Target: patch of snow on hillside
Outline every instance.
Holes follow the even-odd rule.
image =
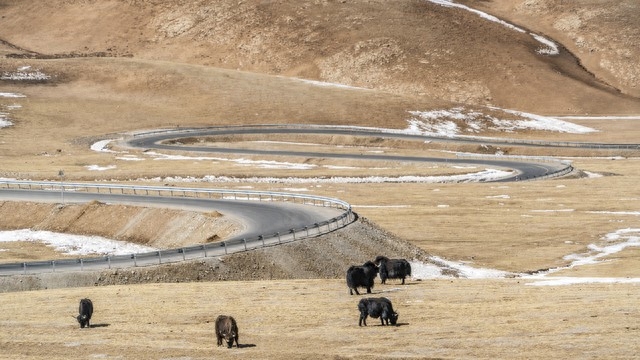
[[[256,165],[261,168],[274,169],[305,170],[317,167],[317,165],[311,164],[305,164],[273,161],[261,160],[251,160],[242,158],[238,159],[232,159],[204,156],[199,156],[195,157],[180,155],[171,155],[154,152],[146,152],[145,154],[154,158],[154,160],[203,160],[222,161],[233,162],[240,166],[249,166]]]
[[[498,195],[490,196],[486,196],[486,198],[493,199],[491,198],[496,199],[510,199],[510,196],[505,194],[506,195]]]
[[[542,36],[532,33],[530,33],[536,40],[546,46],[536,51],[540,54],[547,55],[558,55],[559,53],[559,49],[557,45],[552,41]]]
[[[126,161],[144,161],[145,159],[140,158],[134,155],[126,155],[122,156],[117,156],[116,159]]]
[[[111,150],[107,147],[110,142],[114,141],[114,139],[109,139],[105,140],[102,140],[92,144],[90,148],[92,150],[98,152],[104,152],[115,153],[115,151]]]
[[[21,98],[26,97],[26,96],[22,94],[16,93],[0,92],[0,97],[9,98]]]
[[[31,70],[31,66],[22,66],[17,69],[17,71],[11,72],[3,72],[0,76],[0,80],[26,81],[42,81],[50,79],[51,77],[37,69],[35,70]]]
[[[446,260],[442,258],[436,256],[432,256],[430,260],[441,267],[453,269],[457,270],[461,277],[472,279],[504,278],[512,273],[493,269],[479,268],[475,268],[464,263]],[[418,276],[420,275],[414,275],[414,278]],[[412,271],[413,273],[413,266]]]
[[[54,248],[63,254],[80,256],[87,255],[125,255],[129,254],[156,251],[157,249],[150,247],[121,241],[113,240],[98,236],[85,236],[26,229],[20,229],[22,230],[0,231],[0,243],[5,242],[14,242],[19,241],[38,242],[43,243]]]
[[[96,165],[89,165],[85,166],[85,168],[90,171],[102,171],[109,170],[117,168],[115,165],[102,166]]]
[[[467,132],[477,133],[483,129],[496,131],[535,130],[539,130],[581,134],[585,133],[596,132],[597,130],[549,117],[518,111],[489,107],[495,111],[501,111],[506,114],[502,119],[475,110],[462,107],[427,111],[408,111],[413,117],[407,120],[409,125],[405,132],[415,134],[453,137],[461,133],[459,124],[465,124]]]
[[[0,128],[8,127],[13,125],[13,124],[8,118],[8,114],[6,113],[0,113]]]
[[[518,111],[493,107],[490,107],[491,109],[498,110],[521,117],[524,120],[515,120],[516,127],[524,129],[544,130],[568,133],[579,134],[597,132],[597,130],[550,117],[544,116]]]
[[[555,273],[562,270],[599,263],[609,256],[620,252],[628,248],[635,247],[640,247],[640,229],[636,228],[625,228],[607,234],[602,238],[603,244],[591,244],[587,246],[587,252],[579,254],[571,254],[564,257],[565,260],[571,261],[568,266],[552,269],[545,273],[528,276],[523,276],[524,278],[541,279],[547,275]],[[549,285],[548,281],[556,281],[550,284],[559,284],[582,283],[587,281],[582,278],[576,278],[573,282],[569,282],[568,278],[556,279],[552,277],[548,279],[531,285]],[[591,278],[595,282],[618,282],[625,281],[625,279],[609,278]],[[640,281],[640,278],[634,278],[634,282]],[[630,280],[626,277],[626,281]]]
[[[473,13],[489,21],[495,22],[515,31],[522,33],[528,33],[525,30],[512,24],[486,13],[461,4],[455,3],[451,0],[427,0],[432,3],[447,7],[453,7],[462,9]],[[554,42],[539,35],[529,32],[530,35],[537,41],[544,45],[545,47],[536,51],[540,54],[547,55],[559,55],[559,48]]]
[[[603,177],[603,175],[598,173],[595,173],[587,171],[583,171],[584,174],[587,175],[588,178],[599,178]]]
[[[336,83],[331,83],[313,80],[304,79],[300,79],[296,78],[298,80],[302,82],[317,86],[328,87],[333,87],[346,89],[361,90],[369,90],[369,89],[358,87],[347,85]]]
[[[333,184],[366,183],[463,183],[489,181],[503,178],[512,175],[512,172],[492,169],[488,169],[474,173],[443,176],[380,176],[358,177],[329,177],[325,178],[317,177],[308,178],[298,177],[277,178],[275,177],[252,177],[242,178],[222,176],[205,176],[201,178],[191,177],[170,177],[146,179],[139,178],[137,181],[152,181],[174,183],[184,182],[231,183],[258,183],[287,184],[326,183]]]
[[[625,215],[640,216],[640,211],[586,211],[586,213],[595,214],[601,214],[620,215]]]
[[[635,284],[640,283],[640,278],[627,278],[597,277],[552,277],[525,284],[531,286],[561,286],[585,284]]]

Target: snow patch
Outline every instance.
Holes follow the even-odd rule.
[[[39,70],[31,70],[31,66],[21,66],[14,72],[3,72],[0,76],[0,80],[26,81],[42,81],[47,80],[51,78],[50,76],[45,74]]]
[[[110,142],[114,141],[114,139],[109,139],[105,140],[102,140],[92,144],[90,148],[92,150],[98,152],[105,152],[114,153],[116,152],[107,148],[107,147]]]
[[[129,254],[156,251],[157,249],[151,247],[109,239],[97,236],[86,236],[58,233],[47,231],[39,231],[27,229],[20,229],[22,230],[0,231],[0,242],[15,242],[19,241],[38,242],[43,243],[54,248],[63,254],[79,256],[100,254],[101,255],[125,255]]]
[[[113,169],[117,168],[116,165],[101,166],[97,165],[89,165],[85,166],[85,168],[90,171],[104,171]]]
[[[409,125],[405,132],[410,134],[429,135],[452,137],[460,134],[461,130],[458,123],[467,126],[466,132],[479,132],[484,129],[493,131],[512,132],[516,130],[539,130],[578,134],[596,132],[597,130],[549,117],[518,111],[490,107],[490,109],[505,113],[504,117],[500,118],[478,111],[461,107],[427,111],[408,111],[413,117],[407,120]]]
[[[528,32],[521,28],[502,20],[494,16],[461,4],[455,3],[450,0],[427,0],[432,3],[447,7],[453,7],[463,9],[473,13],[489,21],[495,22],[515,31],[522,33],[526,33]],[[559,55],[559,47],[552,41],[547,39],[540,35],[529,32],[530,35],[544,46],[543,48],[537,50],[538,54],[549,55]]]
[[[326,183],[331,184],[366,183],[464,183],[488,181],[499,179],[512,175],[512,172],[492,169],[487,169],[482,171],[473,173],[444,176],[381,176],[359,177],[335,177],[323,178],[315,177],[311,178],[295,177],[280,178],[272,177],[253,177],[241,178],[222,176],[214,176],[210,175],[199,178],[193,177],[178,177],[150,178],[152,179],[140,178],[136,181],[150,181],[174,183],[180,182],[191,183],[203,182],[210,183],[260,183],[303,184],[311,183],[320,184]]]
[[[26,97],[25,95],[17,93],[14,93],[0,92],[0,97],[9,98],[21,98]]]

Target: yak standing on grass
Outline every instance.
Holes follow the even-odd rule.
[[[358,287],[366,288],[367,293],[371,293],[371,290],[374,286],[374,281],[378,273],[378,269],[376,265],[370,261],[366,261],[362,266],[358,266],[354,265],[349,267],[346,273],[346,281],[349,288],[350,295],[353,295],[353,290],[357,295],[361,295],[358,291]]]
[[[93,310],[93,305],[90,299],[85,298],[80,300],[79,307],[79,314],[76,318],[79,323],[81,328],[90,327],[90,320],[92,316]]]
[[[379,274],[381,279],[381,283],[385,285],[386,279],[402,279],[402,284],[405,285],[405,277],[411,276],[411,265],[407,260],[403,259],[390,259],[384,256],[377,256],[374,261],[375,265],[379,266]]]
[[[224,338],[228,348],[232,348],[235,340],[236,347],[239,347],[238,339],[239,335],[237,324],[235,320],[232,316],[219,315],[215,322],[215,330],[217,341],[217,345],[221,346]]]
[[[359,322],[359,326],[366,325],[366,319],[369,315],[374,318],[380,318],[382,326],[391,324],[392,325],[396,325],[398,317],[398,313],[393,310],[391,301],[383,297],[378,298],[365,298],[361,299],[358,305],[358,308],[360,312]]]

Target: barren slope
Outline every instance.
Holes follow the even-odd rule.
[[[556,39],[577,56],[585,67],[599,78],[627,93],[637,97],[640,93],[640,63],[637,59],[640,55],[640,3],[634,0],[616,1],[581,1],[577,7],[577,3],[558,0],[495,0],[493,1],[461,1],[470,5],[535,29]]]
[[[610,85],[599,81],[589,72],[600,70],[583,69],[569,52],[563,51],[557,56],[547,56],[536,53],[543,45],[527,33],[521,33],[462,9],[444,7],[424,0],[396,1],[335,1],[237,2],[229,0],[213,2],[83,1],[54,0],[45,2],[5,0],[1,11],[5,17],[0,38],[27,52],[27,56],[50,57],[83,56],[131,56],[138,59],[167,60],[262,73],[300,77],[382,90],[393,93],[548,113],[623,113],[638,111],[638,100],[618,95],[616,87],[631,88],[620,76],[601,77],[603,81],[612,80]],[[626,43],[608,52],[625,51]],[[5,50],[10,53],[26,53],[14,48]],[[624,18],[613,22],[625,26]],[[548,11],[542,20],[553,17]]]

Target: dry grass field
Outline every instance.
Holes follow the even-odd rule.
[[[358,327],[357,297],[348,295],[341,280],[311,280],[214,282],[183,284],[156,284],[63,289],[0,295],[4,311],[0,314],[2,359],[124,358],[129,359],[388,359],[476,359],[480,358],[525,359],[537,358],[634,359],[640,349],[638,343],[637,287],[622,285],[582,285],[570,287],[544,287],[526,286],[523,281],[512,279],[487,281],[458,279],[425,281],[402,286],[391,284],[376,289],[374,293],[391,298],[399,314],[398,327],[382,327],[376,319],[368,319],[368,327]],[[217,348],[213,334],[215,316],[221,313],[233,314],[239,325],[239,349]],[[92,328],[81,330],[71,315],[76,311],[77,299],[90,296],[95,306]],[[47,311],[24,312],[25,300]]]
[[[335,152],[379,152],[423,156],[453,157],[455,151],[556,157],[571,160],[578,171],[562,179],[505,183],[348,183],[321,181],[332,177],[439,176],[481,171],[439,164],[388,163],[320,158],[215,155],[174,152],[186,157],[176,161],[125,146],[121,140],[146,129],[209,126],[276,124],[345,125],[405,129],[411,112],[463,107],[488,114],[497,111],[486,106],[545,115],[584,116],[570,121],[599,131],[581,134],[534,130],[500,131],[484,129],[474,135],[557,141],[638,143],[640,114],[638,55],[640,7],[636,1],[590,1],[578,5],[560,0],[458,1],[561,43],[561,55],[546,57],[535,52],[541,45],[530,34],[517,32],[461,8],[444,7],[428,1],[251,1],[183,2],[54,0],[50,1],[0,0],[0,115],[12,125],[0,128],[0,177],[57,181],[61,169],[67,181],[110,181],[124,183],[301,192],[339,198],[351,203],[363,221],[328,237],[324,249],[319,238],[307,244],[230,257],[223,277],[200,276],[190,265],[104,274],[75,274],[54,280],[27,278],[1,279],[0,359],[130,358],[135,359],[203,359],[207,358],[314,359],[637,358],[640,310],[638,246],[634,243],[619,251],[598,252],[610,244],[606,234],[640,227],[640,157],[637,151],[594,150],[480,146],[321,136],[212,138],[211,146],[227,143],[244,148],[313,149]],[[603,282],[555,286],[531,286],[535,280],[518,276],[496,279],[442,278],[377,285],[373,293],[390,298],[400,314],[400,326],[387,328],[370,318],[368,328],[358,328],[357,297],[348,295],[340,270],[321,272],[322,254],[340,254],[339,240],[348,240],[349,252],[340,261],[377,251],[405,253],[380,240],[387,236],[427,254],[474,267],[524,274],[546,269],[560,269],[549,277],[597,278]],[[166,247],[204,242],[213,232],[221,237],[233,230],[221,214],[203,214],[173,209],[135,209],[97,204],[66,206],[1,202],[0,223],[3,229],[29,228],[102,236]],[[240,327],[240,349],[216,348],[212,322],[219,313],[235,315]],[[46,259],[63,256],[41,245],[1,244],[0,262]],[[81,297],[91,297],[96,307],[92,328],[80,330],[73,317]],[[238,159],[310,165],[308,169],[263,167],[238,163]],[[571,255],[603,255],[595,262],[573,267]],[[91,144],[108,139],[110,152],[92,151]],[[18,73],[47,78],[16,79]],[[271,269],[268,277],[255,274],[259,269]]]

